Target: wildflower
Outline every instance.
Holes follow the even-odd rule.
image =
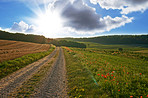
[[[129,74],[129,72],[126,73]]]
[[[140,98],[143,98],[141,95]]]
[[[105,75],[102,74],[101,76],[103,77]]]
[[[114,76],[114,78],[115,78],[115,77]]]
[[[115,81],[115,79],[112,80]]]
[[[107,78],[105,75],[104,78]]]
[[[109,73],[106,74],[109,75]]]
[[[97,75],[100,76],[100,74]]]
[[[133,96],[130,96],[130,98],[133,98]]]
[[[117,90],[120,91],[120,90],[121,89]]]
[[[142,75],[142,73],[138,73],[141,75]]]
[[[113,75],[114,74],[110,75],[113,76]]]
[[[148,95],[147,96],[148,98]]]

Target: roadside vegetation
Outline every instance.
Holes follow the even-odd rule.
[[[110,98],[108,97],[115,98],[135,98],[139,97],[143,98],[148,97],[148,92],[147,94],[148,88],[148,75],[147,71],[148,67],[148,59],[147,61],[148,56],[147,53],[141,53],[133,52],[133,50],[127,48],[125,52],[124,48],[122,51],[118,49],[106,49],[88,48],[84,49],[78,48],[71,48],[65,47],[65,59],[66,57],[68,79],[69,95],[72,97],[84,97],[82,98],[90,97],[94,97],[98,96],[100,98]],[[136,51],[138,50],[137,48]]]
[[[16,71],[26,66],[27,65],[32,63],[50,54],[55,48],[54,46],[50,46],[52,47],[47,51],[37,53],[29,54],[23,56],[19,58],[17,58],[13,60],[5,61],[1,63],[0,64],[0,79],[10,74],[11,73]]]

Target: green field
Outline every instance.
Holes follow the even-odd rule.
[[[106,45],[87,43],[88,44],[88,48],[84,49],[78,48],[68,48],[68,47],[64,49],[67,67],[68,80],[69,94],[70,97],[87,98],[85,97],[92,98],[130,98],[130,96],[134,98],[138,98],[142,96],[145,98],[148,96],[148,71],[147,73],[148,67],[148,54],[146,48],[137,47],[120,45]],[[123,48],[123,51],[119,51],[118,48]]]

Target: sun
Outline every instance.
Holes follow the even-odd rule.
[[[58,33],[62,27],[62,20],[58,12],[59,11],[53,11],[49,9],[47,9],[43,14],[43,12],[39,14],[37,18],[35,20],[35,24],[37,25],[37,29],[45,35],[45,36],[50,37],[52,36],[53,38],[53,35]]]

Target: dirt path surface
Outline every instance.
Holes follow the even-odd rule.
[[[46,63],[56,54],[57,50],[57,47],[51,54],[42,59],[37,61],[38,62],[35,62],[21,69],[6,77],[0,80],[0,98],[5,98],[9,97],[9,93],[10,93],[20,86],[20,85],[33,75],[36,71],[37,72],[40,67]]]
[[[67,82],[66,75],[66,71],[65,60],[62,48],[59,49],[59,54],[56,60],[50,70],[51,70],[44,81],[43,81],[38,90],[36,94],[33,96],[31,97],[38,98],[68,98],[67,92],[67,88],[66,86]]]

